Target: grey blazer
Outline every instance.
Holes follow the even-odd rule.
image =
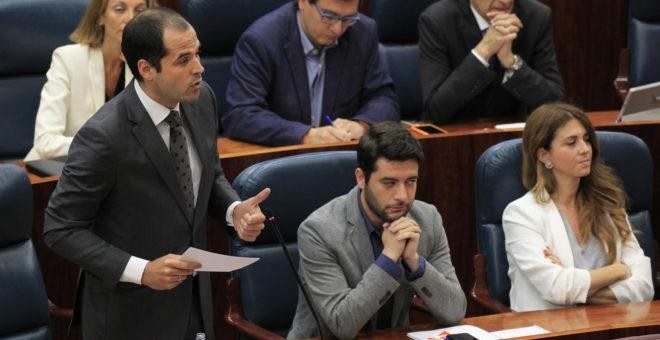
[[[44,231],[45,242],[58,254],[80,266],[82,270],[76,313],[81,312],[83,339],[183,339],[191,308],[194,281],[190,278],[172,290],[158,291],[142,286],[118,281],[131,255],[152,260],[169,253],[180,254],[189,246],[206,248],[207,212],[212,212],[223,221],[228,205],[239,199],[225,178],[219,160],[216,143],[215,95],[205,83],[198,101],[181,104],[181,112],[199,156],[202,169],[196,207],[192,216],[186,212],[183,193],[177,183],[173,161],[166,146],[138,97],[131,82],[123,92],[104,105],[77,133],[72,143],[64,170],[46,209]],[[208,274],[200,273],[198,279],[202,314],[208,337],[213,340],[210,280]]]
[[[358,207],[359,189],[356,187],[347,194],[337,198],[312,213],[301,225],[298,231],[298,243],[300,254],[299,270],[325,330],[325,334],[341,338],[353,338],[360,330],[373,330],[378,309],[393,294],[393,308],[391,324],[395,327],[408,325],[408,313],[413,294],[419,295],[430,309],[435,319],[443,325],[454,325],[464,317],[466,309],[466,299],[456,276],[450,257],[450,252],[441,218],[434,206],[415,200],[409,214],[422,228],[418,251],[426,260],[426,269],[423,276],[411,282],[403,278],[398,282],[374,263],[374,255],[367,231]],[[298,304],[289,339],[298,339],[319,335],[308,305],[299,293]]]

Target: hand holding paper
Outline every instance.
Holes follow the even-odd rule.
[[[181,256],[181,260],[200,263],[202,266],[195,271],[218,272],[230,272],[245,267],[255,262],[260,259],[258,258],[236,257],[232,256],[223,255],[198,249],[190,246]]]

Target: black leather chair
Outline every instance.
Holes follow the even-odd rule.
[[[475,199],[476,209],[476,227],[479,254],[474,256],[475,282],[471,290],[471,295],[482,307],[491,312],[500,312],[509,311],[509,293],[511,285],[507,272],[508,268],[502,224],[502,213],[509,203],[525,194],[521,178],[522,162],[521,139],[515,139],[496,144],[485,151],[477,162],[476,171],[476,195]],[[626,133],[597,131],[602,158],[606,164],[612,167],[622,181],[629,198],[629,207],[628,212],[631,225],[640,232],[636,236],[645,254],[651,259],[652,273],[656,273],[656,249],[653,233],[650,213],[653,190],[653,163],[648,149],[645,143],[637,137]],[[658,283],[653,281],[657,291]]]
[[[235,46],[243,32],[257,19],[290,0],[255,0],[247,1],[225,0],[180,0],[180,12],[195,28],[202,47],[201,59],[205,70],[203,78],[211,86],[215,93],[218,103],[218,118],[227,110],[225,94],[227,85],[231,75],[231,64]]]
[[[1,0],[0,8],[0,109],[0,160],[22,159],[28,152],[33,144],[35,118],[40,98],[40,91],[46,79],[45,74],[49,67],[52,53],[56,47],[69,43],[68,36],[78,23],[89,0]]]
[[[628,4],[629,8],[628,23],[628,47],[620,51],[619,60],[619,69],[617,77],[614,81],[614,87],[621,100],[624,100],[629,88],[660,81],[660,69],[656,66],[660,64],[660,24],[660,2],[656,0],[630,0]]]
[[[39,264],[31,238],[32,226],[32,190],[31,185],[24,170],[14,165],[0,164],[0,326],[0,339],[50,339],[49,322],[49,305]]]
[[[261,208],[270,207],[276,215],[278,224],[287,247],[297,269],[298,262],[297,231],[300,224],[309,214],[332,199],[345,194],[356,185],[354,174],[356,166],[356,151],[332,151],[330,152],[312,153],[275,159],[256,164],[244,170],[235,180],[233,184],[241,198],[249,198],[268,186],[273,191],[266,201],[262,203]],[[260,257],[259,261],[241,270],[234,272],[228,282],[229,298],[229,309],[225,317],[228,323],[244,334],[257,338],[276,338],[285,336],[290,328],[295,312],[298,295],[297,283],[273,231],[267,226],[255,242],[244,242],[234,236],[230,241],[230,253],[235,256]]]
[[[380,57],[395,85],[401,111],[401,118],[407,120],[419,120],[422,109],[422,100],[420,78],[418,39],[418,32],[417,25],[419,16],[423,10],[436,0],[410,0],[406,1],[396,0],[378,0],[369,2],[369,15],[377,21],[380,45],[379,49]]]

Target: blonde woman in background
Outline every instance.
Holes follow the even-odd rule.
[[[54,50],[51,65],[47,75],[47,80],[42,90],[35,126],[34,146],[24,160],[48,159],[67,155],[73,137],[78,130],[104,103],[123,90],[133,77],[131,71],[126,67],[121,55],[121,45],[123,29],[128,21],[147,8],[155,5],[155,0],[91,0],[79,25],[69,37],[75,44],[62,46]]]
[[[654,291],[651,276],[650,260],[643,253],[630,226],[625,209],[625,194],[619,181],[612,169],[603,164],[599,157],[599,149],[594,129],[586,115],[578,108],[565,104],[548,104],[540,107],[533,112],[527,121],[523,136],[523,185],[529,190],[524,196],[509,204],[503,214],[503,224],[511,285],[510,298],[511,308],[516,311],[548,309],[579,304],[593,304],[646,301],[653,299]]]

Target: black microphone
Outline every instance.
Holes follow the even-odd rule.
[[[297,283],[302,292],[305,299],[311,311],[317,326],[321,340],[325,339],[324,338],[323,330],[319,321],[314,305],[311,300],[294,265],[290,255],[287,249],[283,238],[277,223],[276,221],[277,219],[274,215],[273,211],[268,207],[264,207],[262,210],[266,218],[267,223],[271,225],[287,259],[290,267],[297,280]]]

